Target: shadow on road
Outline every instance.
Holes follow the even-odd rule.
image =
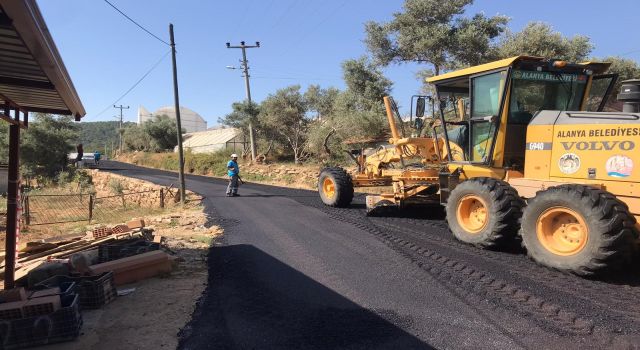
[[[210,270],[209,285],[194,314],[193,320],[180,335],[179,349],[202,349],[206,348],[229,349],[432,349],[432,347],[383,318],[378,313],[392,318],[406,328],[411,328],[411,320],[387,310],[379,310],[375,313],[356,304],[337,293],[251,245],[234,245],[230,246],[218,246],[211,248],[209,259]]]

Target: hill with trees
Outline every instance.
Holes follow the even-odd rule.
[[[83,122],[79,124],[79,142],[83,144],[85,151],[90,152],[99,151],[104,154],[111,154],[112,151],[118,147],[119,141],[119,121],[97,121],[95,122]],[[124,122],[124,128],[137,124],[132,122]]]

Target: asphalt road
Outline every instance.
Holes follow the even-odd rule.
[[[225,237],[213,245],[209,257],[209,282],[190,323],[180,333],[180,349],[531,349],[640,348],[640,264],[633,265],[632,270],[600,280],[587,280],[534,265],[518,247],[500,252],[481,250],[461,244],[452,238],[438,208],[384,218],[367,218],[364,214],[363,195],[357,196],[351,208],[339,209],[324,207],[315,192],[252,184],[240,187],[241,197],[227,198],[225,194],[226,181],[198,176],[187,176],[187,188],[205,197],[204,204],[212,223],[225,227]],[[176,174],[112,162],[103,162],[102,169],[166,185],[177,182]]]

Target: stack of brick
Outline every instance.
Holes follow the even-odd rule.
[[[24,288],[18,288],[10,290],[2,291],[0,298],[3,302],[0,305],[0,319],[7,320],[26,318],[50,314],[60,309],[61,305],[60,292],[60,288],[55,288],[36,292],[30,295],[28,298]]]
[[[104,226],[100,226],[93,229],[92,234],[94,239],[101,239],[111,235],[114,233],[112,229],[108,227]]]

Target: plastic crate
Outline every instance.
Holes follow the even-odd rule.
[[[48,286],[41,284],[57,276],[54,276],[34,286],[33,291],[28,292],[28,299],[31,299],[34,293],[37,291],[58,287],[60,288],[60,293],[57,293],[61,296],[77,294],[78,292],[78,286],[76,282],[72,280],[64,281],[60,281],[57,285]]]
[[[74,282],[77,286],[76,290],[79,295],[80,306],[85,309],[95,309],[99,308],[115,299],[117,295],[113,277],[113,272],[106,272],[96,276],[69,277],[71,276],[54,276],[40,283],[39,286],[46,288],[50,288],[62,285],[69,282]]]
[[[106,262],[123,258],[140,254],[151,251],[160,249],[160,244],[142,239],[131,239],[113,243],[100,245],[98,250],[100,263]]]
[[[73,340],[79,336],[83,322],[79,304],[79,295],[61,295],[61,309],[49,314],[12,320],[4,320],[0,325],[0,349],[15,349]]]

